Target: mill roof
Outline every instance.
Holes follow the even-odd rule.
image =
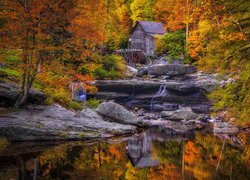
[[[135,26],[136,28],[137,24],[140,24],[145,32],[149,34],[164,34],[165,32],[164,28],[164,24],[162,23],[150,21],[138,21]]]

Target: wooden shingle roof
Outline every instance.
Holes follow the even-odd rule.
[[[136,25],[136,27],[138,23],[140,24],[145,32],[151,34],[164,34],[165,32],[164,28],[164,24],[163,23],[148,21],[138,21]]]

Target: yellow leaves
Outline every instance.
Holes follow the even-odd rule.
[[[233,41],[246,40],[244,34],[241,32],[229,32],[229,33],[222,30],[221,32],[220,30],[220,34],[219,36],[221,40],[226,41]]]
[[[145,16],[145,12],[144,10],[147,3],[147,0],[135,0],[131,3],[130,7],[132,12],[131,19],[132,19],[134,24],[139,20],[143,20],[144,16]]]
[[[126,168],[127,170],[125,174],[125,179],[128,180],[134,180],[139,178],[136,178],[136,173],[137,171],[133,166],[129,160],[126,164]]]
[[[244,149],[242,155],[241,155],[243,159],[248,166],[250,166],[250,148],[249,139],[250,135],[249,137],[250,134],[246,132],[242,132],[237,135],[243,145]]]

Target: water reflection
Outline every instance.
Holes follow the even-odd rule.
[[[200,133],[178,134],[168,129],[151,129],[135,136],[124,142],[118,140],[107,142],[94,142],[84,143],[80,142],[55,144],[49,143],[38,143],[12,144],[0,153],[0,179],[99,179],[243,179],[250,179],[249,158],[249,137],[241,134],[243,141],[245,137],[245,148],[241,149],[237,148],[229,142],[215,137],[206,133]]]

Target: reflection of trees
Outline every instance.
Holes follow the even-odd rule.
[[[5,150],[5,149],[8,145],[8,141],[5,139],[4,138],[0,138],[0,152],[4,150]]]
[[[14,163],[16,159],[16,172],[10,170],[5,174],[0,173],[0,177],[4,177],[4,179],[8,179],[19,176],[20,179],[31,179],[34,173],[41,179],[154,179],[184,179],[212,179],[250,179],[250,177],[247,155],[248,151],[245,149],[240,150],[226,142],[223,149],[223,141],[211,135],[198,133],[193,140],[185,141],[179,139],[159,141],[154,139],[152,149],[153,156],[157,157],[160,163],[157,167],[135,168],[129,160],[127,156],[126,147],[126,143],[111,144],[103,143],[99,143],[88,145],[79,143],[69,144],[62,144],[57,146],[35,154],[23,154],[14,157]],[[245,139],[244,147],[250,147],[246,137],[241,137]],[[218,165],[219,159],[221,164]],[[218,170],[216,171],[217,166]]]
[[[185,164],[185,170],[186,174],[190,174],[198,179],[245,179],[249,178],[250,174],[249,175],[249,170],[244,163],[244,160],[242,156],[242,151],[233,146],[228,143],[223,144],[223,140],[221,140],[211,135],[207,134],[206,135],[199,133],[197,133],[193,142],[189,141],[185,144],[185,152],[184,156]]]
[[[177,166],[181,166],[182,164],[182,156],[183,146],[184,144],[180,141],[173,141],[161,142],[155,141],[154,140],[153,145],[154,152],[161,162],[167,164],[173,164]]]
[[[73,179],[77,177],[79,179],[97,179],[98,177],[102,177],[108,179],[114,177],[123,177],[125,174],[125,167],[128,160],[126,156],[126,151],[125,144],[116,144],[110,145],[102,143],[98,143],[90,146],[78,146],[74,147],[66,146],[62,146],[46,151],[40,156],[41,166],[43,170],[43,176],[52,178],[57,179]]]

